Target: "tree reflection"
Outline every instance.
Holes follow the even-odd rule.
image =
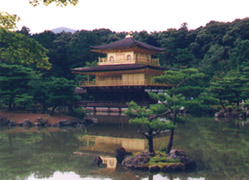
[[[62,171],[62,172],[71,170],[74,167],[78,167],[79,160],[74,156],[72,156],[74,152],[79,150],[79,141],[77,136],[70,132],[38,132],[12,133],[13,132],[5,134],[3,133],[0,134],[1,141],[0,146],[0,180],[19,179],[24,179],[33,173],[36,178],[48,178],[52,176],[55,171]],[[89,157],[87,160],[89,161]]]

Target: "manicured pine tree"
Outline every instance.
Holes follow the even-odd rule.
[[[166,112],[164,112],[164,108],[162,104],[150,105],[150,107],[148,108],[138,106],[135,102],[131,101],[133,102],[128,103],[128,110],[124,113],[130,118],[129,123],[130,123],[138,127],[138,132],[144,136],[145,136],[148,141],[149,148],[149,152],[154,155],[154,149],[153,138],[158,135],[163,131],[174,127],[171,121],[161,121],[158,117],[162,117],[167,114],[171,112],[170,111]]]
[[[178,71],[168,70],[163,75],[153,78],[154,82],[162,84],[167,84],[170,89],[165,91],[166,92],[162,94],[150,93],[150,95],[153,99],[158,100],[159,104],[153,104],[148,108],[143,107],[139,107],[138,105],[133,102],[129,103],[129,107],[126,115],[130,118],[129,122],[138,126],[139,132],[145,136],[148,140],[149,150],[152,154],[154,152],[153,143],[153,137],[159,134],[164,130],[170,129],[170,137],[166,152],[170,153],[173,145],[174,135],[176,124],[179,117],[177,116],[181,109],[187,101],[185,97],[180,92],[175,90],[179,89],[178,90],[189,82],[198,79],[203,78],[205,74],[199,73],[197,69],[190,68],[188,69],[182,69]],[[167,119],[164,120],[158,119],[163,117]]]

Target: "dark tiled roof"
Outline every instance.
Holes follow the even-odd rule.
[[[90,47],[94,50],[115,50],[131,48],[136,46],[141,48],[144,49],[160,52],[166,51],[165,50],[164,48],[160,48],[146,44],[142,42],[136,40],[132,38],[124,38],[124,39],[114,42],[104,45]]]
[[[71,71],[76,72],[98,72],[113,71],[117,71],[134,70],[148,68],[158,70],[169,70],[169,68],[159,67],[161,66],[155,66],[139,64],[126,64],[122,65],[118,64],[120,65],[103,65],[91,67],[76,68]]]

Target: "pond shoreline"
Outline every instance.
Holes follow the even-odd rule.
[[[51,126],[59,127],[66,126],[73,126],[86,125],[92,123],[90,120],[84,119],[79,119],[71,116],[60,114],[56,114],[52,116],[48,114],[35,113],[21,112],[16,112],[0,111],[0,126],[42,126],[46,127]]]

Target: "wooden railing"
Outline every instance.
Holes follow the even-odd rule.
[[[130,81],[114,80],[106,80],[104,81],[83,81],[79,82],[79,87],[96,87],[101,86],[99,87],[110,86],[161,86],[166,87],[169,85],[165,84],[161,84],[152,82],[152,80],[146,80],[134,81]]]
[[[98,65],[106,65],[121,64],[147,64],[155,66],[160,66],[159,59],[153,59],[153,58],[150,60],[148,60],[144,59],[140,60],[130,59],[132,60],[123,59],[117,60],[117,59],[113,61],[108,61],[108,59],[106,58],[101,58],[99,57],[98,61]]]

